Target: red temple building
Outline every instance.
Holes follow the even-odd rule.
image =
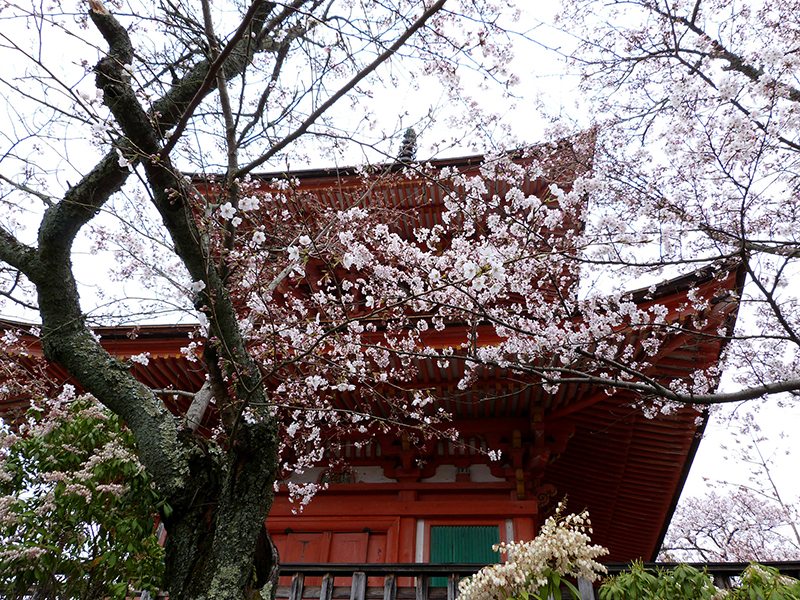
[[[278,493],[266,524],[284,563],[484,563],[498,560],[490,546],[498,541],[531,539],[542,521],[562,498],[567,497],[569,511],[589,510],[594,528],[593,541],[609,548],[608,561],[654,560],[703,432],[706,417],[689,406],[648,419],[634,404],[637,398],[626,390],[612,393],[586,385],[564,384],[552,395],[538,386],[520,386],[500,371],[482,376],[468,392],[449,397],[460,375],[456,368],[441,369],[432,364],[420,368],[419,383],[437,390],[465,444],[435,441],[418,448],[402,437],[376,437],[364,445],[345,448],[348,470],[331,474],[320,468],[306,472],[297,482],[329,481],[329,485],[298,515],[284,488]],[[656,303],[668,308],[667,322],[678,326],[653,359],[647,376],[663,382],[690,377],[695,371],[716,365],[724,345],[717,332],[732,329],[738,306],[735,299],[743,284],[743,272],[733,268],[698,271],[631,294],[640,309]],[[121,359],[148,351],[150,364],[132,366],[137,377],[154,388],[199,389],[205,378],[198,364],[187,361],[181,353],[191,326],[140,326],[132,340],[130,328],[99,328],[102,346]],[[385,203],[414,209],[420,220],[430,222],[442,208],[435,187],[407,178],[373,190]],[[300,188],[334,204],[347,201],[348,189],[364,184],[351,170],[293,172]],[[450,327],[430,338],[432,344],[447,346],[461,333]],[[477,170],[478,157],[438,162],[466,170]],[[712,300],[702,315],[687,299],[689,291]],[[531,181],[526,193],[543,193],[549,181]],[[183,398],[168,399],[176,414],[186,409]],[[501,460],[491,461],[485,453],[489,449],[502,451]]]

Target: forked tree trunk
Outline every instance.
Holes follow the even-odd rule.
[[[40,309],[43,319],[42,343],[46,357],[61,364],[83,387],[124,419],[134,434],[140,458],[169,502],[171,513],[163,518],[168,532],[166,585],[172,600],[243,600],[254,580],[254,560],[257,542],[272,501],[277,465],[277,429],[273,422],[238,423],[227,440],[226,451],[216,450],[189,432],[180,433],[176,419],[150,390],[134,379],[127,367],[108,354],[86,328],[80,313],[76,287],[68,267],[70,262],[62,255],[53,261],[44,261],[37,273],[46,284],[38,285]]]

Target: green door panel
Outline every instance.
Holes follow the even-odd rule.
[[[498,561],[499,555],[491,549],[493,545],[499,543],[499,526],[469,526],[430,526],[430,563],[471,563],[490,564]],[[431,578],[430,586],[435,587],[441,587],[446,586],[446,579],[442,577]]]

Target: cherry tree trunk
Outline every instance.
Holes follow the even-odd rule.
[[[267,424],[241,425],[237,433],[237,441],[227,456],[218,458],[199,449],[190,461],[190,476],[185,492],[177,501],[170,514],[164,521],[168,535],[166,546],[166,587],[172,600],[239,600],[250,597],[270,579],[270,573],[278,567],[271,551],[264,552],[264,547],[273,548],[263,525],[271,505],[277,463],[276,456],[277,441],[274,429]]]
[[[162,515],[168,535],[166,550],[166,586],[172,600],[196,599],[241,600],[264,576],[262,566],[257,578],[254,565],[258,542],[264,535],[264,522],[271,506],[277,467],[277,425],[270,420],[253,423],[237,422],[221,446],[209,443],[182,426],[181,420],[170,413],[159,398],[134,378],[127,367],[104,350],[86,327],[80,313],[77,290],[69,269],[69,258],[59,253],[53,261],[43,261],[39,271],[42,281],[38,287],[43,326],[42,344],[46,357],[61,364],[89,392],[124,419],[136,438],[138,456],[167,500],[169,507]]]

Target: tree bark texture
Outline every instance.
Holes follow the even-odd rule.
[[[5,233],[0,238],[0,259],[23,272],[36,287],[42,323],[42,346],[46,358],[62,365],[81,387],[125,420],[135,437],[139,456],[170,508],[161,515],[168,533],[166,586],[173,600],[206,598],[240,600],[255,581],[253,563],[257,543],[270,507],[277,462],[277,428],[269,418],[255,424],[237,422],[234,431],[228,431],[224,449],[215,448],[190,432],[147,387],[135,380],[127,366],[107,353],[86,325],[71,264],[72,245],[77,234],[124,183],[131,172],[119,164],[117,151],[111,151],[65,195],[62,201],[48,208],[40,226],[37,248],[27,247]],[[193,278],[207,282],[208,289],[199,302],[208,313],[213,332],[226,352],[219,355],[238,372],[234,399],[242,404],[254,398],[263,404],[264,394],[260,373],[250,357],[238,327],[235,310],[196,227],[188,200],[191,193],[179,172],[172,168],[170,156],[160,156],[163,133],[187,119],[194,107],[212,88],[218,71],[228,78],[238,76],[254,56],[265,25],[277,27],[288,12],[279,12],[269,21],[275,3],[254,0],[240,31],[224,53],[225,61],[201,60],[147,111],[141,106],[132,87],[127,67],[133,59],[133,49],[126,29],[100,3],[91,3],[90,18],[107,42],[110,50],[95,66],[97,85],[124,135],[115,144],[129,162],[142,164],[152,195],[179,254]],[[221,403],[231,398],[215,398]]]
[[[272,51],[283,57],[295,36],[303,36],[302,28],[288,26],[294,16],[323,4],[317,0],[294,0],[282,5],[264,0],[251,0],[239,26],[221,49],[209,55],[199,46],[193,59],[181,63],[187,69],[162,96],[145,107],[133,86],[129,67],[137,56],[127,29],[98,1],[90,0],[89,18],[109,48],[95,66],[96,84],[120,131],[113,148],[79,182],[68,189],[61,201],[48,207],[41,221],[36,248],[27,246],[0,229],[0,259],[27,276],[36,287],[42,322],[42,344],[46,358],[62,366],[77,383],[123,419],[136,438],[138,456],[170,507],[161,516],[167,530],[167,587],[171,599],[240,599],[275,574],[276,553],[262,525],[270,509],[278,462],[277,424],[266,408],[269,404],[259,368],[250,355],[226,283],[224,264],[216,264],[207,237],[199,230],[195,218],[196,191],[173,165],[172,151],[202,100],[217,87],[243,74],[258,52]],[[192,279],[206,284],[195,300],[197,308],[209,318],[209,340],[204,353],[214,404],[224,418],[225,440],[219,447],[196,436],[182,419],[175,418],[152,391],[132,377],[129,367],[107,353],[86,325],[71,264],[72,246],[78,233],[124,185],[131,172],[127,164],[137,166],[177,253]],[[395,52],[445,4],[437,0],[392,44],[295,129],[262,156],[262,162],[307,132],[313,122]],[[257,548],[267,564],[256,572],[253,566]],[[255,422],[244,421],[243,410],[247,407],[257,415]],[[239,176],[261,162],[250,164]]]

